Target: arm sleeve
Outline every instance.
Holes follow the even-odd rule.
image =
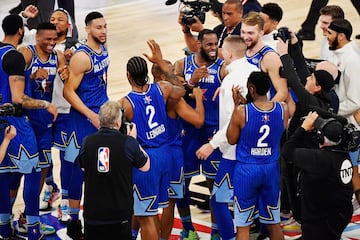
[[[3,65],[3,68],[6,73],[11,76],[11,75],[15,75],[24,76],[25,62],[25,60],[22,54],[17,51],[13,50],[15,51],[10,51],[4,56],[4,60],[2,61]]]
[[[232,96],[232,90],[230,89],[226,89],[224,90],[225,92],[223,98],[224,99],[224,103],[220,106],[218,107],[222,108],[222,112],[223,116],[221,117],[226,117],[226,124],[221,128],[219,130],[213,137],[209,142],[211,146],[215,149],[219,147],[224,144],[228,144],[226,134],[227,128],[231,118],[233,110],[234,110],[234,104]]]
[[[148,159],[148,157],[146,153],[142,151],[141,150],[137,141],[132,137],[128,136],[128,137],[125,142],[125,150],[126,158],[130,160],[136,168],[140,168],[144,166]]]
[[[288,84],[294,92],[300,103],[304,106],[308,105],[313,98],[317,98],[312,95],[305,89],[303,84],[300,81],[299,77],[292,64],[292,60],[289,54],[287,54],[280,57],[281,61],[283,65],[283,73],[284,77],[286,77]]]
[[[290,50],[291,54],[290,54],[293,60],[295,69],[298,74],[303,85],[305,85],[306,81],[306,78],[311,75],[311,74],[308,68],[307,67],[305,60],[305,58],[298,42],[298,43],[290,45]]]

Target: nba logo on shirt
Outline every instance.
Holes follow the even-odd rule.
[[[99,147],[98,150],[98,155],[97,166],[98,172],[100,172],[104,173],[109,172],[109,157],[110,151],[108,147]]]

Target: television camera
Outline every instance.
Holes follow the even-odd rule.
[[[202,24],[203,23],[205,22],[205,16],[206,12],[207,12],[213,8],[213,3],[212,3],[208,0],[181,0],[181,3],[179,7],[180,11],[180,12],[184,13],[183,17],[182,18],[182,23],[186,25],[190,25],[196,22],[195,17],[198,17]]]
[[[315,106],[310,105],[309,108],[312,111],[316,111],[319,115],[314,124],[315,129],[316,133],[322,132],[327,123],[333,121],[337,121],[342,125],[343,129],[341,138],[341,142],[336,146],[338,150],[349,152],[355,151],[359,148],[360,144],[360,131],[356,129],[355,125],[349,122],[343,117],[337,115]]]

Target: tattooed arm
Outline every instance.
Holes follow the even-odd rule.
[[[24,108],[33,109],[45,109],[54,116],[53,121],[55,121],[57,116],[57,110],[56,106],[46,101],[34,99],[24,94],[25,86],[25,78],[24,76],[16,75],[10,75],[9,78],[9,82],[12,99],[12,102],[22,104],[23,109]]]

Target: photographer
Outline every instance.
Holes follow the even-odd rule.
[[[222,19],[223,23],[220,24],[213,29],[217,36],[219,40],[218,47],[221,48],[224,40],[228,35],[240,35],[241,19],[243,11],[243,7],[240,0],[226,0],[222,8]],[[204,29],[203,24],[197,16],[194,16],[195,22],[191,24],[186,24],[183,20],[184,14],[185,13],[181,12],[178,19],[178,23],[181,25],[184,36],[185,42],[190,52],[197,52],[200,50],[198,45],[196,39],[191,32],[191,30],[195,32],[199,32]]]
[[[85,239],[110,239],[114,236],[118,236],[119,239],[131,239],[131,218],[133,211],[132,180],[132,170],[134,166],[141,171],[148,171],[150,167],[150,162],[148,157],[135,139],[137,135],[135,124],[131,129],[129,125],[127,129],[128,136],[120,133],[121,119],[122,115],[120,111],[120,107],[118,103],[113,101],[109,101],[101,106],[99,113],[100,129],[95,133],[85,138],[82,145],[80,152],[76,160],[84,171],[84,181],[85,185],[84,194]]]
[[[341,148],[339,144],[346,139],[343,138],[343,125],[338,121],[334,119],[321,119],[316,112],[310,112],[304,121],[287,142],[283,145],[282,155],[287,161],[291,162],[302,171],[299,182],[301,203],[302,233],[303,240],[321,239],[332,240],[340,239],[343,231],[349,222],[352,216],[353,209],[351,201],[352,197],[352,184],[351,180],[353,171],[352,166],[348,152]],[[315,128],[317,135],[320,149],[312,149],[297,147],[302,144],[303,136]]]
[[[310,75],[307,69],[304,58],[298,45],[295,34],[291,32],[291,44],[285,43],[283,40],[279,39],[277,45],[277,51],[279,54],[283,66],[282,70],[282,74],[287,80],[288,86],[291,88],[297,99],[295,111],[288,128],[287,133],[287,138],[289,138],[301,124],[301,118],[307,115],[310,110],[309,105],[315,106],[328,111],[331,105],[331,95],[329,93],[334,85],[334,81],[333,77],[328,71],[318,70]],[[288,200],[294,218],[299,223],[301,219],[300,209],[301,207],[300,200],[296,195],[297,187],[297,177],[300,170],[287,160],[281,161],[282,175],[282,205],[283,207]],[[296,147],[318,148],[318,144],[313,139],[314,134],[310,132],[302,136],[303,141]],[[288,52],[288,48],[294,52],[297,52],[293,60]],[[296,72],[292,63],[295,63]],[[336,65],[332,67],[336,69]]]

